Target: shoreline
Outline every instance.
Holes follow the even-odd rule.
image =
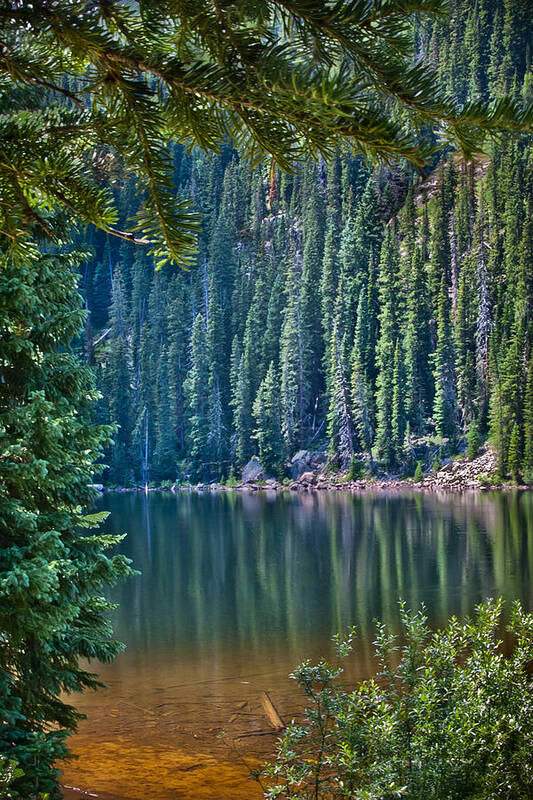
[[[140,493],[169,492],[176,494],[183,492],[208,493],[231,492],[253,493],[260,492],[289,493],[296,494],[310,492],[347,492],[351,493],[372,492],[413,492],[422,494],[443,493],[453,494],[470,492],[511,491],[533,491],[533,485],[507,483],[495,484],[484,483],[480,481],[440,481],[436,479],[425,479],[416,483],[413,479],[365,479],[351,480],[329,478],[325,480],[296,480],[287,485],[271,480],[236,484],[235,486],[227,486],[220,483],[177,484],[163,486],[97,487],[100,494],[115,493]]]
[[[485,447],[473,460],[462,457],[449,458],[438,467],[426,471],[418,482],[412,477],[405,478],[393,473],[383,473],[379,476],[368,475],[351,479],[348,471],[328,472],[323,464],[304,462],[297,477],[280,481],[273,478],[264,478],[262,465],[253,457],[243,472],[243,479],[232,481],[231,485],[219,482],[189,484],[169,481],[159,486],[137,485],[126,487],[107,487],[103,484],[94,484],[94,488],[101,492],[142,492],[146,494],[153,492],[169,491],[175,494],[182,491],[209,492],[312,492],[401,492],[433,493],[440,492],[458,493],[465,492],[509,491],[527,491],[533,489],[532,485],[496,481],[497,459],[491,447]],[[255,469],[244,476],[251,464]]]
[[[179,492],[280,492],[337,492],[341,491],[353,493],[368,492],[408,492],[427,493],[446,492],[451,493],[501,491],[533,491],[533,485],[496,481],[497,460],[491,447],[485,447],[475,458],[469,460],[464,457],[449,458],[437,468],[426,471],[418,482],[411,477],[405,478],[393,473],[350,479],[348,471],[328,472],[323,464],[311,464],[307,461],[297,477],[280,481],[273,478],[263,478],[263,471],[260,462],[252,457],[245,470],[252,464],[255,469],[246,480],[234,480],[230,485],[220,482],[189,484],[169,481],[159,486],[141,485],[113,487],[93,483],[94,488],[102,493],[151,492],[169,491],[175,494]]]

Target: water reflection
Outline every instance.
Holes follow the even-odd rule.
[[[533,573],[533,494],[444,496],[361,496],[314,494],[269,497],[266,493],[205,495],[185,494],[178,495],[107,495],[102,504],[112,512],[108,525],[114,532],[130,530],[123,549],[143,574],[119,589],[118,634],[128,642],[129,653],[163,651],[177,656],[185,649],[207,659],[211,650],[225,647],[248,653],[279,647],[286,653],[296,653],[352,623],[361,630],[361,643],[367,645],[373,619],[378,617],[395,626],[398,619],[398,598],[402,598],[413,608],[425,603],[435,624],[443,622],[450,613],[466,614],[484,597],[501,594],[531,602],[530,577]]]
[[[239,738],[266,728],[259,701],[261,690],[270,689],[288,717],[298,706],[287,674],[301,658],[328,653],[331,634],[355,624],[360,632],[349,676],[358,678],[372,671],[371,645],[376,617],[397,627],[400,597],[413,609],[425,603],[433,625],[443,624],[450,613],[464,615],[487,596],[517,597],[532,608],[533,542],[533,493],[428,496],[418,495],[268,494],[232,494],[185,493],[106,495],[100,505],[112,512],[107,524],[112,532],[129,532],[122,548],[143,574],[117,588],[117,634],[128,644],[128,651],[102,672],[111,689],[82,699],[82,707],[90,714],[74,747],[84,757],[68,771],[69,777],[82,775],[86,785],[128,797],[176,798],[189,796],[190,785],[177,783],[179,753],[205,771],[195,790],[197,797],[216,798],[227,796],[221,788],[222,761],[231,774],[225,787],[232,798],[259,796],[245,780],[246,767],[223,754],[219,736],[224,731],[228,750],[240,739],[248,753],[261,755],[273,743],[267,739]],[[168,779],[151,779],[145,765],[134,768],[131,754],[145,746],[160,766],[169,758]]]

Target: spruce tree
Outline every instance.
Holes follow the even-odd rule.
[[[405,332],[405,406],[412,433],[421,434],[424,428],[426,411],[430,406],[433,391],[429,357],[430,351],[430,313],[426,285],[426,277],[420,248],[415,246],[412,257],[407,302],[407,320]]]
[[[482,442],[482,440],[477,419],[473,419],[469,428],[467,440],[467,455],[469,459],[474,459],[478,455]]]
[[[193,325],[191,341],[190,364],[185,386],[189,417],[189,450],[195,474],[199,476],[205,476],[209,459],[207,446],[210,428],[208,387],[209,383],[207,332],[204,318],[202,314],[198,314]]]
[[[456,446],[458,427],[458,415],[456,395],[456,383],[455,379],[453,343],[450,313],[450,300],[447,285],[444,276],[441,282],[438,306],[437,327],[437,346],[434,358],[435,391],[434,410],[435,427],[438,435],[448,440],[453,451]]]
[[[111,451],[111,461],[108,480],[122,485],[131,482],[131,464],[130,458],[132,418],[128,344],[126,340],[126,310],[124,306],[124,290],[121,277],[118,273],[113,280],[113,300],[110,312],[111,328],[109,346],[109,357],[105,366],[104,386],[109,409],[109,419],[118,425]]]
[[[330,353],[332,362],[330,370],[331,379],[330,402],[328,413],[328,433],[331,451],[339,456],[344,464],[348,463],[354,452],[354,440],[352,415],[350,405],[350,394],[349,383],[343,361],[337,321],[333,325],[331,336]]]
[[[324,383],[323,370],[323,361],[324,347],[323,336],[319,323],[321,312],[320,286],[324,251],[324,206],[320,191],[313,180],[302,221],[303,239],[301,287],[300,298],[301,329],[305,362],[305,394],[303,398],[303,414],[309,413],[311,419],[311,411],[316,405]]]
[[[358,306],[354,345],[351,360],[351,401],[354,425],[358,441],[362,449],[371,454],[373,439],[373,418],[371,400],[371,389],[369,377],[365,368],[366,337],[367,331],[367,292],[365,286],[361,290]]]
[[[512,427],[509,442],[509,446],[507,456],[507,464],[509,473],[515,482],[520,482],[521,451],[521,443],[520,430],[518,424],[515,422]]]
[[[395,460],[395,451],[392,433],[393,398],[394,376],[394,358],[396,346],[396,335],[397,331],[395,313],[397,299],[396,290],[396,261],[395,238],[392,228],[388,228],[380,257],[379,296],[381,309],[380,318],[380,333],[377,349],[377,367],[378,371],[376,387],[377,428],[376,433],[376,444],[379,457],[387,468],[391,467]]]
[[[252,408],[249,383],[244,354],[240,353],[237,340],[234,345],[232,357],[235,365],[232,380],[233,435],[235,458],[236,465],[242,468],[252,455],[252,433],[253,429]]]
[[[432,228],[430,247],[429,285],[433,308],[438,306],[440,290],[443,277],[449,286],[451,276],[450,249],[447,193],[445,182],[445,162],[443,161],[439,167],[438,174],[438,189],[434,200]]]
[[[45,255],[16,265],[3,256],[0,267],[0,326],[2,330],[2,379],[0,383],[0,491],[2,498],[0,529],[0,628],[3,637],[0,652],[0,751],[18,762],[23,774],[12,786],[23,797],[57,795],[55,761],[66,756],[66,735],[75,728],[79,716],[68,700],[68,694],[98,685],[97,677],[79,664],[79,658],[109,661],[121,646],[112,640],[108,612],[111,606],[102,594],[103,587],[130,573],[127,560],[121,556],[107,557],[104,550],[117,544],[118,538],[85,531],[98,525],[105,515],[84,513],[94,502],[94,492],[90,485],[102,449],[110,444],[111,429],[91,424],[91,406],[96,397],[92,372],[78,361],[70,345],[84,323],[74,270],[79,260],[75,253],[59,255]]]
[[[305,356],[304,345],[305,340],[302,328],[301,299],[301,255],[296,248],[292,253],[286,280],[286,304],[280,340],[281,400],[282,426],[285,442],[288,450],[294,449],[295,445],[302,444],[305,433],[304,426],[305,399],[309,396],[304,361]]]
[[[322,321],[325,349],[327,350],[330,338],[334,314],[338,277],[340,268],[339,260],[341,214],[340,206],[342,199],[339,177],[340,161],[336,155],[328,164],[327,199],[326,214],[327,224],[324,242],[324,252],[320,283],[320,293],[322,310]],[[325,366],[326,364],[327,355],[325,355]]]
[[[260,386],[253,404],[253,412],[256,424],[254,435],[258,443],[259,457],[265,469],[277,475],[282,471],[284,452],[284,446],[281,428],[281,413],[279,395],[279,381],[275,371],[274,365],[271,361],[266,375]]]
[[[524,481],[529,484],[533,484],[533,356],[530,358],[524,400],[523,418],[524,420],[524,456],[522,466]]]
[[[392,408],[391,427],[392,441],[396,454],[395,458],[396,463],[400,463],[402,459],[402,454],[407,426],[407,417],[405,405],[405,375],[404,358],[401,345],[397,340],[394,355],[393,383],[392,390]]]

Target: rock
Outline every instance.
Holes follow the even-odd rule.
[[[299,479],[304,473],[318,470],[326,461],[328,455],[321,451],[312,452],[307,450],[300,450],[293,456],[288,465],[291,476],[294,480]]]
[[[91,488],[99,492],[103,492],[104,490],[104,485],[99,483],[95,483],[93,484],[89,484],[89,488]]]
[[[308,451],[304,450],[300,450],[293,456],[288,465],[291,476],[294,479],[298,479],[303,473],[307,471],[309,467],[310,455]]]
[[[317,481],[316,475],[313,472],[307,471],[298,478],[298,482],[301,484],[306,484],[315,485]]]
[[[256,456],[252,456],[252,457],[242,470],[242,479],[243,483],[253,483],[262,479],[263,477],[263,468],[260,461]]]

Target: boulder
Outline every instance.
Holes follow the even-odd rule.
[[[317,481],[316,476],[313,472],[309,471],[304,473],[298,478],[299,483],[303,484],[307,484],[314,485]]]
[[[326,462],[327,454],[321,451],[312,452],[307,450],[298,450],[291,459],[288,465],[291,477],[295,480],[299,479],[302,474],[306,472],[316,471]]]
[[[263,478],[263,468],[260,461],[256,456],[252,456],[248,463],[244,467],[242,471],[242,479],[243,483],[253,483]]]

